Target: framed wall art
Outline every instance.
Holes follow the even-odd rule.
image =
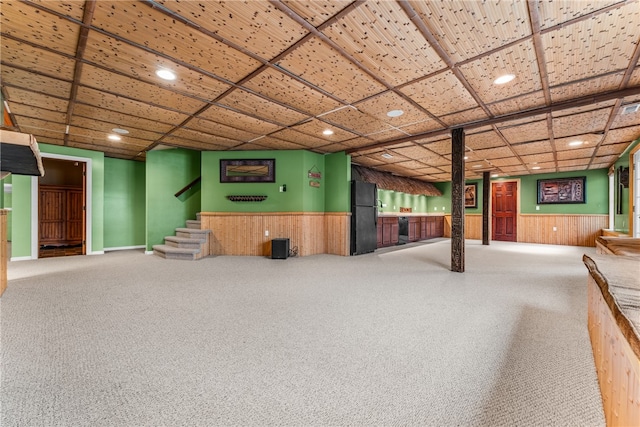
[[[541,179],[537,180],[537,204],[573,204],[586,202],[586,177],[581,177],[564,178],[548,179]]]
[[[478,204],[477,203],[477,183],[473,183],[471,184],[466,184],[464,190],[464,204],[465,208],[477,208]]]
[[[220,159],[220,183],[254,182],[262,182],[271,183],[275,182],[275,159],[236,159],[232,160],[224,159]]]

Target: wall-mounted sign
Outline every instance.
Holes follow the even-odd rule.
[[[311,180],[310,179],[309,184],[311,187],[320,188],[320,182]]]
[[[308,172],[308,178],[314,179],[318,179],[318,180],[322,178],[322,175],[319,169],[314,165]]]
[[[400,207],[400,212],[403,213],[410,213],[412,212],[412,208],[410,207]]]

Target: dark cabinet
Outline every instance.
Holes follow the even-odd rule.
[[[421,240],[420,229],[421,229],[420,225],[421,221],[420,222],[421,217],[415,216],[408,217],[408,231],[407,242],[413,242]]]
[[[422,240],[429,239],[437,237],[443,237],[444,233],[444,216],[424,216],[420,218],[420,239]]]
[[[410,216],[406,218],[407,224],[407,241],[412,242],[444,236],[444,216]],[[392,217],[379,217],[377,228],[377,248],[395,245],[399,242],[399,217]]]
[[[398,243],[399,236],[398,219],[397,217],[378,217],[378,247],[383,247],[395,245]]]

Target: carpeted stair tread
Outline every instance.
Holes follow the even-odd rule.
[[[188,229],[200,229],[201,227],[201,221],[197,220],[187,220],[186,223]]]
[[[211,232],[211,230],[206,229],[204,230],[200,229],[184,228],[175,228],[176,232],[181,232],[185,233],[198,234],[204,235],[212,233]]]
[[[155,254],[165,258],[174,259],[180,259],[195,260],[200,252],[200,249],[180,248],[175,247],[167,245],[154,245],[153,248]]]

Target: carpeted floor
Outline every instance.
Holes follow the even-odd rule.
[[[419,426],[603,426],[604,420],[586,325],[586,271],[580,256],[595,249],[493,242],[489,248],[468,240],[465,274],[450,272],[450,241],[444,241],[354,257],[326,255],[279,260],[257,257],[213,257],[194,262],[168,260],[134,251],[111,252],[104,255],[55,258],[9,263],[9,287],[0,300],[2,377],[0,381],[1,425],[10,426]]]

